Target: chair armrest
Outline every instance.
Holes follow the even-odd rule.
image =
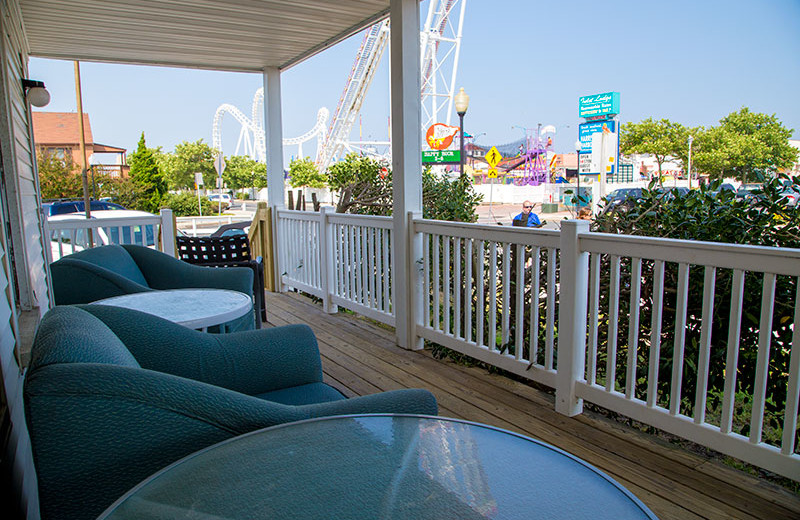
[[[310,418],[334,415],[362,414],[367,413],[387,413],[437,415],[438,411],[437,401],[432,393],[423,389],[405,389],[385,392],[343,400],[296,407]]]
[[[84,304],[106,298],[128,294],[149,291],[150,289],[114,272],[89,262],[75,259],[64,258],[50,265],[51,271],[55,302],[57,305]]]
[[[318,345],[312,330],[303,324],[219,335],[194,331],[158,317],[132,310],[106,306],[88,305],[80,307],[103,321],[125,345],[140,365],[144,368],[167,373],[211,384],[250,395],[255,395],[279,389],[322,381],[322,370]]]

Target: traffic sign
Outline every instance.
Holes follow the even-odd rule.
[[[495,146],[494,146],[486,153],[485,158],[488,164],[493,168],[495,168],[503,158],[502,156]]]
[[[488,178],[493,179],[498,177],[498,170],[495,168],[490,168],[488,171]]]
[[[214,163],[214,167],[217,172],[217,176],[221,177],[226,167],[226,163],[222,154],[223,153],[219,153],[215,159]]]

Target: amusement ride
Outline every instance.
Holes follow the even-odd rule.
[[[388,158],[390,141],[350,141],[350,135],[389,39],[389,19],[373,25],[367,29],[336,109],[328,125],[329,110],[324,107],[319,109],[315,125],[303,135],[283,140],[284,146],[298,146],[298,156],[303,157],[302,144],[317,138],[316,164],[322,172],[334,161],[353,151],[365,151]],[[438,122],[451,122],[466,0],[430,0],[426,21],[421,32],[421,93],[423,130]],[[215,113],[212,130],[212,148],[222,152],[222,124],[225,114],[232,116],[241,126],[235,154],[243,153],[260,162],[266,162],[266,150],[263,117],[264,91],[260,87],[254,95],[250,118],[232,104],[221,104]],[[385,153],[376,152],[379,147],[384,147]]]

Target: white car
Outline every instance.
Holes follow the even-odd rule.
[[[208,198],[212,203],[219,204],[221,200],[222,209],[227,209],[231,206],[232,202],[232,197],[226,193],[221,194],[209,194]]]

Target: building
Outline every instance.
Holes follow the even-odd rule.
[[[71,158],[73,164],[79,168],[82,163],[80,143],[80,137],[79,121],[76,113],[52,112],[32,112],[32,120],[37,154],[43,152],[51,153],[62,159]],[[90,121],[89,114],[83,113],[84,134],[87,163],[97,172],[101,172],[116,177],[127,176],[130,168],[126,163],[126,149],[102,144],[94,142]]]

